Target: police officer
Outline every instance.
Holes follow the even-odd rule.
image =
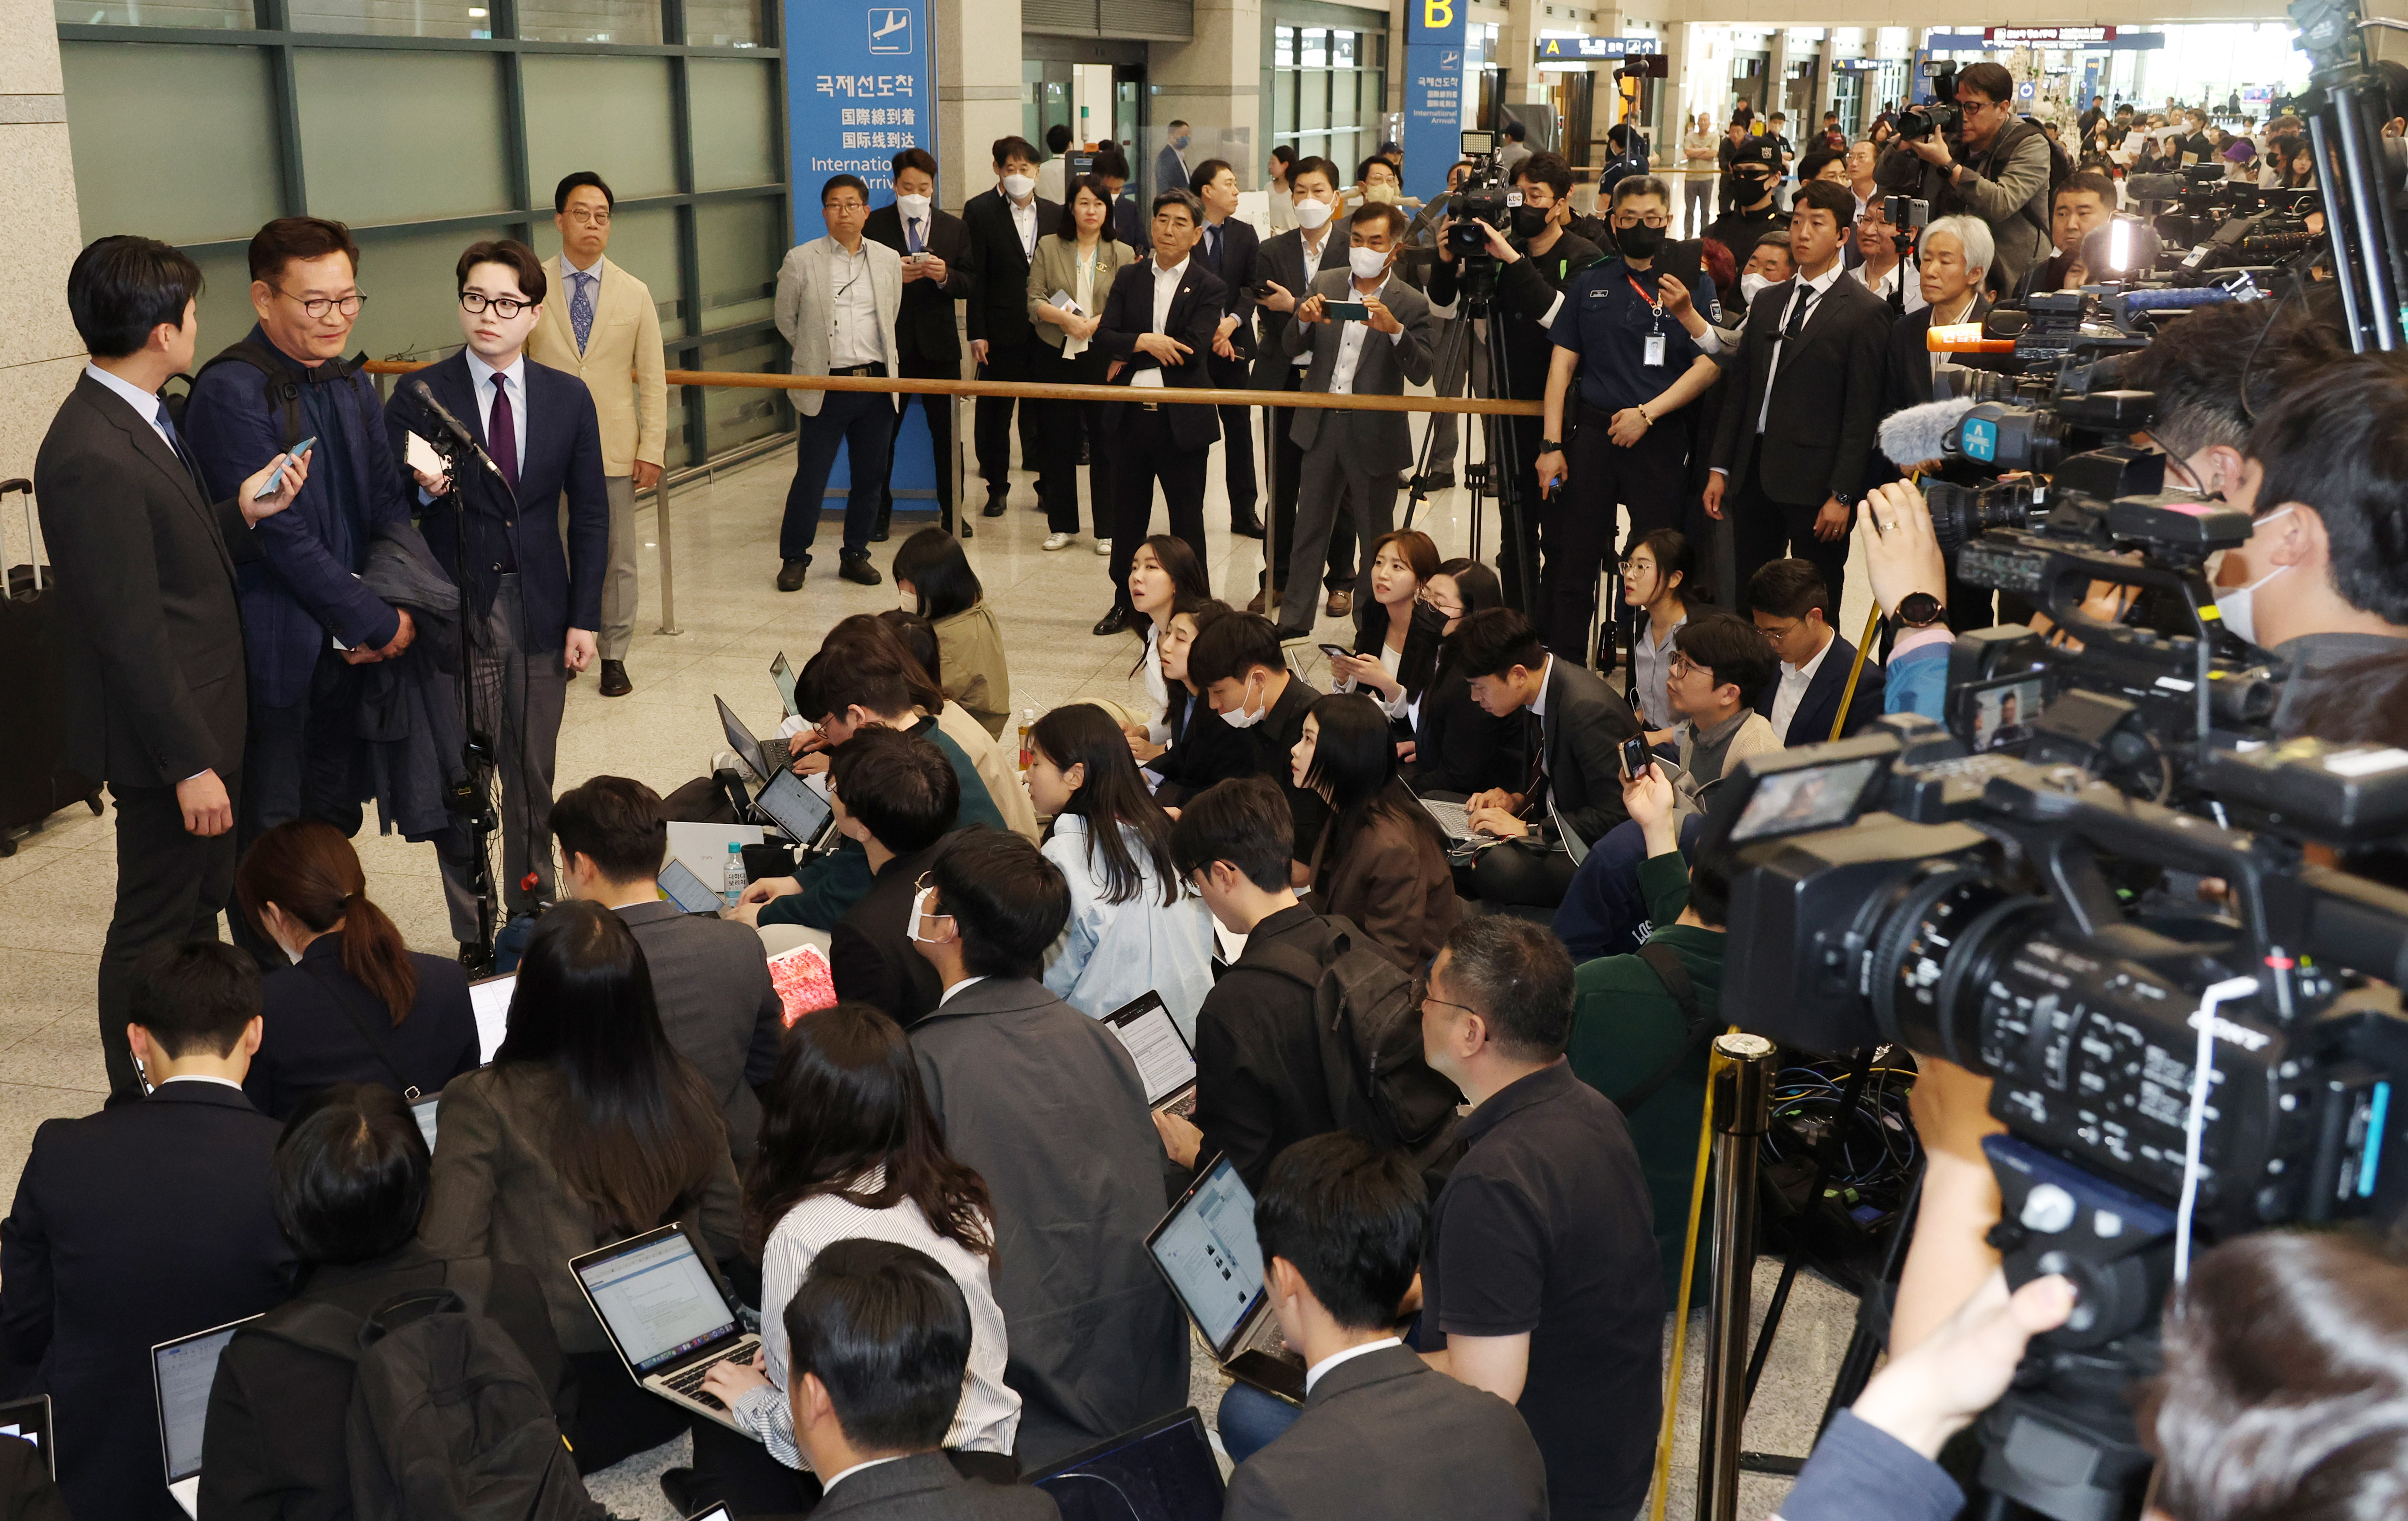
[[[1652,268],[1668,235],[1673,202],[1661,178],[1632,175],[1614,185],[1609,218],[1618,254],[1572,278],[1564,288],[1564,306],[1550,327],[1554,349],[1544,394],[1543,438],[1535,469],[1542,499],[1539,516],[1543,553],[1537,625],[1549,650],[1584,653],[1598,578],[1612,539],[1618,502],[1631,511],[1631,541],[1657,528],[1679,526],[1685,490],[1686,430],[1668,417],[1700,395],[1716,380],[1715,293],[1711,276],[1700,270],[1691,284]],[[1567,397],[1578,375],[1577,423],[1567,435]]]

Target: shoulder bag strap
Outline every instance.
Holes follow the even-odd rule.
[[[1686,1034],[1677,1052],[1638,1085],[1625,1093],[1618,1104],[1626,1118],[1646,1104],[1670,1078],[1703,1048],[1714,1032],[1714,1023],[1704,1016],[1697,1001],[1694,986],[1684,966],[1672,947],[1653,940],[1638,948],[1637,954],[1654,971],[1683,1012]]]
[[[423,1096],[402,1071],[382,1031],[374,1021],[365,1016],[350,996],[351,991],[323,966],[312,966],[305,962],[300,964],[303,969],[311,973],[326,989],[350,1018],[394,1078],[395,1085],[405,1100],[413,1102]]]

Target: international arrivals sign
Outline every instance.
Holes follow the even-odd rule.
[[[2112,25],[2087,26],[1992,27],[1984,29],[1985,41],[2010,46],[2082,46],[2114,42],[2118,29]]]

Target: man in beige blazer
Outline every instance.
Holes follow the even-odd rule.
[[[530,359],[582,378],[594,398],[598,420],[609,510],[609,546],[598,641],[601,695],[619,697],[633,690],[624,664],[632,637],[638,596],[637,538],[633,525],[635,493],[657,485],[665,462],[667,410],[664,349],[656,307],[645,283],[603,256],[610,236],[613,196],[598,174],[584,170],[564,178],[555,190],[555,223],[563,243],[556,272],[562,299],[547,302],[526,349]]]

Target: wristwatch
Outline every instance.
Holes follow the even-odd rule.
[[[1933,593],[1919,591],[1909,594],[1900,599],[1895,613],[1895,620],[1903,629],[1927,629],[1941,622],[1945,612],[1944,605]]]
[[[1558,440],[1542,438],[1540,442],[1539,449],[1540,453],[1555,452],[1562,452],[1565,447],[1562,441]]]

